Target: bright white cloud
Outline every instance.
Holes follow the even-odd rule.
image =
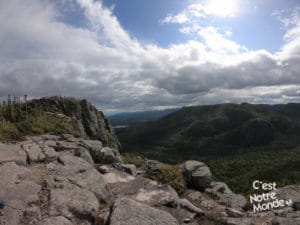
[[[213,16],[224,18],[233,17],[237,16],[240,10],[241,10],[240,7],[239,0],[207,0],[202,3],[193,3],[189,4],[186,8],[177,14],[174,15],[170,14],[161,21],[164,24],[172,23],[176,24],[194,23],[200,19],[206,18],[209,17],[215,17]]]
[[[202,42],[194,40],[164,48],[154,45],[144,45],[129,35],[122,27],[110,9],[104,7],[100,1],[84,0],[66,0],[73,3],[73,7],[81,9],[85,18],[89,23],[89,27],[76,27],[61,21],[60,13],[53,1],[39,0],[24,1],[20,0],[0,1],[0,95],[15,94],[21,95],[26,93],[32,96],[40,96],[61,94],[63,95],[87,98],[105,110],[118,110],[160,108],[178,105],[184,105],[233,101],[267,102],[274,103],[290,101],[299,101],[300,79],[299,73],[300,69],[300,34],[299,25],[295,24],[287,31],[285,44],[275,55],[264,50],[256,51],[251,51],[229,39],[230,35],[218,28],[201,26],[194,27],[192,31],[202,38]],[[207,16],[205,10],[198,5],[194,5],[188,8],[190,14],[198,18]],[[177,23],[186,19],[177,17]]]
[[[239,4],[238,0],[207,0],[204,5],[205,11],[208,15],[213,15],[221,17],[233,17],[237,15],[239,10]]]
[[[206,25],[205,20],[211,20],[210,16],[230,17],[236,15],[238,10],[238,0],[208,0],[203,3],[193,3],[189,5],[183,10],[179,13],[175,15],[169,15],[164,19],[162,21],[163,24],[173,23],[181,25],[179,31],[186,34],[191,34],[195,38],[201,38],[208,50],[214,53],[214,57],[218,59],[222,58],[224,63],[229,60],[224,60],[228,55],[241,53],[247,51],[246,47],[240,45],[229,39],[232,34],[232,30],[229,28],[218,28],[210,25]]]

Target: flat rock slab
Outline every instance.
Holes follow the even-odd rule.
[[[167,185],[161,185],[156,182],[146,178],[140,177],[136,177],[131,176],[126,173],[122,172],[116,170],[116,171],[104,174],[105,180],[108,180],[108,186],[110,191],[117,197],[122,197],[126,196],[130,197],[139,202],[147,204],[151,206],[160,206],[165,205],[172,206],[176,206],[179,199],[178,195],[174,189]]]
[[[167,225],[179,225],[176,219],[168,213],[164,211],[156,209],[151,207],[126,198],[117,199],[114,205],[110,225]]]
[[[4,209],[3,212],[4,215],[1,218],[2,221],[5,221],[5,223],[0,223],[0,224],[11,225],[15,225],[19,224],[19,221],[24,212],[26,207],[31,203],[39,201],[39,197],[38,194],[41,189],[41,186],[31,181],[31,172],[26,168],[22,166],[17,165],[13,162],[9,163],[6,163],[0,166],[0,197],[6,201],[7,205]]]
[[[101,201],[105,201],[109,198],[107,189],[105,181],[100,173],[91,165],[82,158],[70,155],[59,156],[59,162],[54,162],[47,164],[47,170],[50,174],[54,175],[58,175],[67,179],[71,183],[79,187],[90,191],[95,194],[97,198]]]
[[[4,144],[0,143],[0,163],[10,162],[14,162],[19,165],[26,166],[27,156],[25,152],[21,147],[20,145],[16,144],[17,145],[8,144]]]
[[[98,200],[93,193],[89,191],[70,184],[64,184],[63,188],[51,189],[50,198],[50,215],[55,216],[64,216],[70,219],[74,217],[79,219],[83,219],[92,220],[99,209],[99,205]]]

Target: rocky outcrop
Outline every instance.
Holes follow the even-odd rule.
[[[15,144],[0,144],[0,198],[5,200],[7,204],[3,211],[3,216],[0,216],[0,225],[37,224],[93,224],[100,211],[99,209],[100,205],[106,205],[112,200],[103,177],[93,166],[94,162],[90,155],[89,150],[83,147],[82,140],[69,135],[68,136],[42,135],[43,136],[27,137],[25,141]],[[100,146],[103,146],[100,141]]]
[[[192,189],[187,189],[180,197],[171,186],[154,181],[136,173],[136,166],[129,164],[121,164],[119,152],[114,148],[114,160],[109,161],[101,156],[102,150],[107,148],[99,141],[84,140],[70,135],[65,134],[60,136],[52,135],[45,135],[30,137],[20,143],[0,145],[0,199],[5,200],[6,206],[0,210],[0,225],[132,225],[201,225],[299,225],[300,219],[299,203],[300,187],[295,185],[277,189],[276,192],[279,198],[292,200],[293,204],[289,207],[261,213],[254,213],[246,208],[247,201],[244,196],[233,193],[225,183],[212,181],[212,176],[207,166],[203,162],[192,161],[184,162],[183,171]],[[159,166],[153,166],[153,172],[159,172]],[[161,165],[158,161],[154,165]]]
[[[86,100],[79,100],[72,98],[66,98],[56,96],[58,97],[50,97],[33,100],[27,104],[33,105],[34,107],[47,112],[54,113],[60,113],[68,117],[72,118],[76,125],[77,130],[84,136],[91,138],[91,139],[100,140],[103,144],[105,146],[117,149],[120,149],[120,144],[109,121],[107,120],[102,112],[97,110],[95,106],[94,106]]]

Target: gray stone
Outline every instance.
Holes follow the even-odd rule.
[[[54,147],[56,151],[60,151],[73,150],[80,148],[79,147],[78,143],[74,142],[62,141],[58,141],[55,147]]]
[[[81,143],[81,144],[84,148],[88,149],[91,155],[94,160],[97,158],[100,153],[100,151],[103,147],[102,143],[101,141],[91,140],[83,140]]]
[[[277,217],[272,220],[272,225],[299,225],[300,223],[300,217],[294,218],[287,218],[281,217]]]
[[[94,216],[99,210],[99,205],[98,200],[94,194],[88,190],[80,188],[74,185],[70,184],[66,184],[63,188],[51,189],[50,196],[50,216],[57,216],[62,215],[70,219],[74,217],[80,219],[93,220]]]
[[[192,192],[188,194],[188,196],[192,201],[200,203],[202,200],[202,196],[201,192],[197,191],[192,191]]]
[[[55,175],[59,175],[65,177],[73,184],[77,186],[88,190],[94,193],[100,201],[106,201],[109,197],[105,182],[101,174],[91,165],[82,158],[70,155],[59,156],[59,162],[55,162],[47,164],[47,169],[51,174]]]
[[[123,164],[121,165],[124,171],[125,172],[133,176],[137,176],[136,166],[133,164]]]
[[[29,162],[32,163],[37,162],[41,162],[45,160],[45,156],[42,151],[39,145],[35,143],[28,141],[29,142],[24,142],[20,145],[22,145],[22,147],[27,154]]]
[[[105,174],[109,172],[109,167],[104,165],[100,166],[96,169],[100,172],[100,173]]]
[[[1,199],[5,200],[10,207],[5,207],[3,210],[3,216],[0,217],[5,221],[5,225],[15,225],[19,224],[19,220],[22,216],[27,206],[32,203],[37,202],[39,198],[38,194],[42,187],[32,181],[32,175],[29,169],[22,166],[17,165],[13,162],[0,165],[0,193]]]
[[[135,196],[134,199],[140,202],[147,204],[151,206],[163,206],[176,207],[178,204],[179,198],[177,193],[173,188],[168,185],[159,186],[157,183],[152,181],[146,186],[140,189],[139,190]]]
[[[278,199],[289,200],[293,201],[292,202],[292,206],[295,210],[300,211],[300,186],[298,185],[289,185],[291,186],[286,186],[278,189],[275,191],[277,195]]]
[[[252,218],[226,218],[226,223],[224,224],[229,225],[254,225],[254,224],[256,225],[256,224]],[[259,225],[261,224],[257,224],[258,225]]]
[[[34,222],[32,221],[37,221],[41,219],[41,212],[39,207],[35,206],[30,206],[32,207],[27,207],[25,210],[24,215],[23,213],[23,218],[24,218],[29,221]]]
[[[62,216],[55,216],[57,217],[52,217],[46,218],[39,222],[37,225],[76,225],[74,224],[64,217]]]
[[[205,189],[205,192],[210,193],[216,194],[217,193],[229,194],[233,192],[229,188],[226,183],[222,182],[211,182],[210,187],[210,188]]]
[[[46,162],[51,162],[56,160],[59,155],[55,150],[54,148],[48,146],[44,146],[43,150],[44,152]]]
[[[7,162],[14,162],[18,165],[26,166],[27,156],[25,152],[21,147],[20,145],[6,144],[4,144],[0,143],[0,162],[1,164]]]
[[[151,207],[126,198],[120,198],[122,199],[117,199],[114,205],[112,213],[110,225],[167,225],[177,225],[179,224],[176,219],[166,212],[161,210],[156,209]]]
[[[191,202],[186,199],[180,199],[179,202],[179,206],[193,213],[195,213],[200,216],[200,215],[204,215],[204,211],[201,209],[192,204]]]
[[[151,175],[151,174],[153,175],[158,174],[162,171],[160,169],[163,164],[155,160],[148,160],[146,161],[147,167],[147,173]]]
[[[57,147],[57,141],[51,140],[45,140],[44,145],[45,146],[47,146],[55,148]]]
[[[237,218],[242,217],[245,215],[244,213],[238,210],[231,208],[226,208],[226,212],[229,217],[233,217]]]
[[[210,170],[203,162],[193,161],[186,161],[183,165],[183,173],[187,183],[193,187],[201,190],[206,188],[209,187],[212,180],[212,176]]]
[[[219,193],[217,192],[216,194],[212,196],[218,203],[223,205],[229,207],[233,208],[237,210],[243,210],[247,204],[247,202],[246,198],[242,195],[233,193],[225,194]]]
[[[70,142],[79,142],[79,139],[75,138],[73,135],[69,134],[62,134],[61,137],[62,139],[67,141]]]
[[[87,149],[81,147],[75,150],[75,155],[82,158],[90,164],[93,165],[94,163],[94,162],[90,153]]]
[[[97,162],[103,163],[106,164],[121,163],[122,160],[121,159],[120,155],[118,151],[114,149],[106,147],[105,147],[101,149],[99,154],[97,156],[95,160]]]

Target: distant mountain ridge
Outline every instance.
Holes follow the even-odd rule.
[[[124,129],[117,130],[117,135],[123,147],[124,151],[133,154],[141,154],[148,158],[152,158],[169,163],[180,163],[185,160],[194,159],[203,161],[211,167],[217,177],[227,183],[238,192],[246,192],[249,186],[249,182],[254,179],[267,179],[271,181],[276,180],[280,183],[285,184],[296,182],[300,183],[300,104],[294,103],[283,105],[256,105],[244,103],[242,104],[224,104],[203,106],[185,107],[156,121],[136,124]]]
[[[235,148],[253,146],[263,146],[272,143],[275,139],[287,134],[291,135],[300,132],[300,104],[274,105],[253,105],[245,103],[241,104],[226,104],[203,106],[185,107],[156,121],[138,124],[119,133],[119,136],[124,143],[133,143],[139,139],[137,143],[144,147],[153,147],[157,145],[175,149],[184,145],[197,149],[209,146],[211,150],[214,144],[218,143],[227,146]]]
[[[126,126],[134,123],[151,121],[156,120],[176,111],[180,109],[178,108],[171,108],[173,109],[158,110],[142,111],[132,112],[128,112],[118,113],[113,115],[107,116],[113,126]]]

